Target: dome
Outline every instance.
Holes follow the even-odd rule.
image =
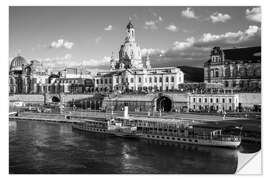
[[[19,70],[23,70],[22,66],[23,66],[27,65],[27,61],[21,56],[18,56],[14,58],[11,62],[10,67],[10,71]]]

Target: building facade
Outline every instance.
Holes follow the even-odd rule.
[[[230,111],[234,111],[238,110],[239,102],[239,94],[195,94],[189,93],[188,96],[188,107],[189,111],[211,112],[217,112]]]
[[[11,61],[9,75],[9,93],[14,94],[24,94],[37,93],[43,90],[43,85],[48,83],[49,71],[48,69],[44,68],[42,64],[38,61],[37,60],[33,60],[29,63],[21,56],[17,56]]]
[[[210,58],[204,65],[204,82],[209,83],[220,83],[224,84],[224,89],[233,89],[239,91],[256,92],[260,92],[261,88],[261,47],[236,48],[232,49],[227,49],[223,50],[219,47],[214,47],[211,52]]]

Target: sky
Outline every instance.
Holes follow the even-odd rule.
[[[45,66],[53,68],[78,67],[84,67],[93,71],[109,69],[109,64],[110,58],[113,52],[117,60],[120,46],[124,41],[126,27],[130,17],[135,29],[136,40],[142,51],[143,56],[149,54],[152,67],[171,66],[179,66],[186,65],[190,66],[203,67],[203,63],[209,59],[211,49],[215,46],[219,46],[224,49],[228,48],[257,46],[261,46],[261,11],[260,7],[221,6],[217,7],[196,6],[192,7],[175,6],[167,7],[153,7],[149,6],[131,7],[45,7],[18,7],[14,6],[9,8],[9,62],[17,55],[23,56],[28,61],[35,59],[41,61]]]

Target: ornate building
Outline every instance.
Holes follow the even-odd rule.
[[[204,65],[204,82],[209,83],[222,83],[225,89],[232,89],[240,91],[259,92],[261,89],[261,47],[236,48],[232,49],[227,49],[223,50],[219,47],[214,47],[211,53],[210,58]]]
[[[31,93],[35,93],[43,91],[45,89],[44,84],[48,83],[48,70],[44,68],[40,62],[36,60],[32,60],[29,64],[22,56],[17,56],[11,61],[9,75],[9,87],[10,85],[9,92],[12,94]]]
[[[121,45],[119,53],[119,58],[118,62],[112,54],[110,65],[111,63],[110,72],[99,72],[95,78],[95,91],[101,91],[110,92],[119,90],[123,92],[124,91],[146,91],[151,92],[160,91],[179,90],[179,84],[184,83],[184,74],[179,68],[173,67],[151,68],[150,60],[148,55],[143,61],[140,48],[136,43],[135,38],[135,30],[133,25],[130,20],[126,28],[126,35],[124,43]]]

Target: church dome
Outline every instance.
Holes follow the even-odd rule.
[[[11,62],[10,67],[10,71],[19,70],[23,70],[23,66],[27,65],[27,61],[21,56],[18,56],[14,58]]]

